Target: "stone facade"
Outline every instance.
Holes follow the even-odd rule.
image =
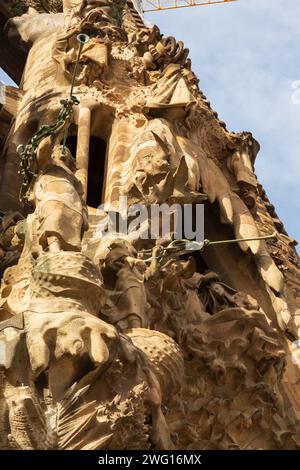
[[[156,26],[147,26],[132,1],[88,0],[23,0],[3,3],[0,13],[6,20],[4,48],[10,40],[15,54],[26,58],[26,66],[15,60],[13,74],[21,79],[19,88],[2,86],[0,184],[0,264],[1,272],[0,311],[0,449],[298,449],[300,445],[300,410],[298,341],[300,324],[300,264],[294,241],[288,235],[255,175],[254,167],[259,145],[250,132],[236,133],[228,131],[201,91],[183,43],[172,37],[164,37]],[[203,250],[188,251],[168,240],[144,239],[141,226],[127,236],[117,231],[109,236],[100,235],[98,206],[102,201],[120,213],[120,196],[127,197],[128,205],[141,204],[148,209],[153,204],[205,204],[205,237],[210,240],[242,239],[237,244],[207,245]],[[277,231],[277,237],[271,240],[258,239]]]

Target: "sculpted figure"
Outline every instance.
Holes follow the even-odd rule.
[[[107,255],[101,268],[102,273],[109,298],[107,303],[102,310],[102,313],[109,323],[117,324],[121,330],[125,330],[129,328],[148,327],[149,321],[147,313],[148,307],[144,282],[151,277],[156,275],[157,263],[156,255],[161,248],[156,246],[153,250],[153,260],[149,266],[141,259],[139,259],[136,251],[130,243],[124,240],[119,240],[110,245],[110,251]]]
[[[41,170],[34,184],[31,197],[35,207],[35,214],[38,224],[38,236],[40,245],[42,250],[54,253],[61,250],[74,251],[80,251],[83,232],[88,229],[87,213],[87,209],[82,197],[82,189],[81,184],[74,175],[75,168],[75,162],[69,150],[58,145],[54,147],[51,158],[48,162],[43,170]]]
[[[28,82],[36,80],[38,94],[44,87],[49,93],[51,86],[63,92],[65,87],[69,85],[72,73],[71,64],[75,62],[76,37],[80,32],[96,36],[83,52],[82,61],[82,73],[88,85],[90,84],[87,75],[87,69],[95,77],[107,63],[107,47],[102,43],[108,40],[108,36],[111,31],[117,30],[117,35],[122,33],[113,14],[117,7],[115,3],[108,0],[99,1],[73,0],[63,0],[63,13],[50,14],[46,13],[39,14],[31,8],[28,13],[10,20],[8,30],[11,40],[20,43],[20,39],[30,49],[28,63],[34,62],[36,66],[36,76],[32,77],[29,73],[24,76],[24,90],[27,91]],[[48,55],[41,62],[41,50]],[[25,92],[24,103],[36,96],[27,97]],[[45,60],[48,67],[45,73]],[[40,81],[45,81],[42,88]],[[79,79],[76,83],[82,83]],[[114,3],[114,12],[112,8],[113,3]]]
[[[143,261],[137,259],[137,254],[133,247],[126,241],[114,242],[110,247],[110,251],[106,257],[101,270],[104,278],[104,282],[105,286],[110,287],[109,291],[109,302],[102,310],[103,315],[108,319],[110,323],[117,324],[122,330],[135,327],[146,327],[148,323],[146,317],[146,305],[147,303],[144,285],[144,275],[146,267]]]
[[[92,38],[83,48],[82,54],[80,59],[81,69],[79,75],[77,73],[76,84],[83,84],[89,86],[100,86],[100,78],[103,72],[106,68],[108,64],[108,55],[107,46],[98,38]],[[78,42],[75,35],[70,38],[71,47],[69,51],[64,54],[64,67],[70,78],[72,77],[78,53]]]
[[[15,234],[15,230],[17,223],[24,217],[19,213],[14,212],[14,213],[4,215],[1,217],[0,215],[0,281],[6,268],[16,263],[20,255],[20,251],[17,246],[13,246],[13,239]]]
[[[122,188],[122,192],[129,196],[131,204],[141,201],[148,204],[151,203],[158,203],[167,201],[180,203],[190,203],[195,201],[199,202],[207,198],[203,193],[192,191],[191,184],[191,171],[187,164],[187,160],[170,129],[167,119],[153,119],[147,123],[142,131],[136,138],[131,148],[128,161],[123,164]]]
[[[13,315],[22,314],[26,309],[30,301],[30,285],[32,272],[32,268],[40,251],[36,234],[36,220],[33,214],[29,214],[27,218],[19,221],[14,228],[14,235],[11,242],[12,247],[19,255],[19,259],[18,264],[7,267],[3,275],[1,286],[0,309],[0,318],[3,320]]]
[[[159,115],[165,117],[181,118],[186,116],[189,109],[196,101],[192,93],[191,85],[189,84],[189,80],[193,80],[192,73],[189,69],[184,69],[178,64],[173,63],[168,65],[157,82],[152,86],[152,92],[146,101],[145,108],[145,112],[149,112],[149,114],[157,116]]]
[[[129,194],[135,203],[142,198],[146,198],[151,202],[156,202],[161,200],[161,196],[170,185],[170,172],[171,166],[170,161],[172,148],[161,137],[159,134],[147,126],[133,144],[128,161],[124,163],[123,183],[124,189],[124,193]]]
[[[113,3],[107,0],[94,2],[84,1],[77,2],[70,1],[64,2],[65,25],[55,40],[52,51],[54,59],[58,66],[58,72],[70,81],[76,63],[78,46],[77,35],[81,33],[88,34],[91,38],[89,42],[84,45],[80,61],[80,71],[74,84],[79,85],[83,84],[89,86],[94,85],[99,87],[99,80],[108,63],[108,45],[112,39],[122,39],[126,38],[124,31],[118,27],[118,22],[115,17],[116,12],[119,8],[122,12],[122,1],[119,7],[117,2],[114,2],[114,10],[112,7]]]
[[[297,394],[298,375],[294,370],[295,351],[288,352],[290,309],[294,301],[289,292],[291,265],[278,269],[261,239],[263,220],[269,220],[260,194],[256,211],[257,183],[253,165],[258,145],[249,133],[230,133],[199,88],[183,43],[162,35],[157,27],[146,27],[137,0],[61,0],[63,12],[49,8],[55,0],[26,0],[27,4],[41,3],[39,10],[29,9],[25,15],[9,19],[9,37],[28,53],[20,90],[9,87],[5,92],[7,119],[5,130],[12,122],[1,161],[0,211],[18,210],[18,186],[23,176],[20,198],[24,204],[30,201],[33,211],[22,221],[4,219],[0,236],[0,261],[5,269],[0,284],[0,449],[37,449],[104,450],[295,448],[300,446]],[[85,206],[85,197],[100,192],[100,185],[104,188],[103,202],[109,202],[115,216],[121,206],[120,196],[127,195],[128,206],[140,202],[148,210],[150,204],[172,203],[170,222],[175,224],[177,207],[209,199],[205,207],[206,236],[217,243],[189,243],[185,240],[160,241],[144,241],[145,229],[162,228],[164,215],[143,219],[123,241],[121,227],[105,232],[111,217],[104,209],[105,220],[101,226],[99,212]],[[68,129],[72,148],[77,136],[76,164],[68,148],[60,145]],[[190,250],[206,248],[205,254],[189,258]],[[10,184],[20,167],[20,177],[16,185]],[[83,47],[79,49],[77,34],[82,34]],[[223,246],[223,240],[240,244]],[[236,290],[236,286],[258,298]]]
[[[220,281],[219,277],[216,273],[210,272],[203,276],[203,281],[202,287],[200,290],[200,297],[203,303],[205,309],[213,315],[226,308],[236,308],[250,310],[255,310],[259,311],[260,307],[255,299],[249,295],[245,293],[237,291],[226,284]]]
[[[151,328],[163,331],[178,341],[185,324],[203,321],[208,315],[205,311],[205,308],[198,296],[198,289],[205,276],[196,272],[196,265],[193,257],[190,257],[187,261],[174,258],[169,259],[164,265],[157,268],[156,275],[149,279],[146,283],[146,288],[148,301],[151,307]]]
[[[257,153],[259,149],[258,143],[253,139],[251,135],[247,134],[242,136],[242,142],[239,148],[233,152],[231,156],[227,160],[227,167],[234,175],[240,191],[241,197],[247,206],[252,212],[255,211],[258,185],[256,177],[253,171],[253,164]]]

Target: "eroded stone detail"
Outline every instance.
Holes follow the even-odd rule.
[[[29,51],[20,92],[13,94],[11,89],[5,91],[11,98],[6,110],[14,118],[1,157],[0,205],[1,217],[0,250],[1,287],[0,296],[0,449],[299,449],[299,369],[290,359],[291,342],[298,338],[300,286],[295,280],[300,260],[257,180],[253,167],[259,146],[250,133],[230,133],[199,88],[185,44],[171,37],[164,37],[157,27],[147,27],[132,2],[102,0],[18,1],[22,15],[9,19],[8,35],[15,44]],[[195,254],[162,256],[166,240],[143,240],[139,228],[131,238],[116,232],[106,239],[98,234],[99,213],[85,201],[90,189],[91,165],[98,159],[106,159],[105,170],[93,191],[103,191],[103,200],[119,211],[119,196],[128,196],[128,204],[176,203],[180,205],[204,202],[208,238],[242,238],[236,247],[211,248]],[[244,239],[272,233],[275,226],[280,233],[276,242],[250,241]],[[19,202],[21,181],[17,178],[21,155],[22,165],[27,204]],[[106,141],[106,155],[101,154],[99,141],[96,153],[91,149],[94,138]],[[79,58],[78,33],[90,36]],[[66,119],[59,120],[63,102],[70,108]],[[73,77],[73,97],[68,98]],[[288,263],[281,254],[288,253]]]

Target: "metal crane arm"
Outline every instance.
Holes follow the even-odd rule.
[[[173,9],[190,7],[195,6],[200,6],[225,3],[235,2],[239,0],[143,0],[143,11],[145,12],[165,10]]]

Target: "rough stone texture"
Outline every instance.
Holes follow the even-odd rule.
[[[19,89],[2,86],[0,185],[1,232],[0,239],[1,286],[0,309],[0,449],[296,449],[300,447],[300,426],[299,360],[296,346],[300,325],[300,262],[294,246],[253,171],[259,145],[249,132],[237,134],[228,131],[199,88],[184,43],[162,35],[156,26],[147,28],[131,2],[64,0],[62,13],[59,1],[4,2],[0,10],[3,17],[10,17],[8,4],[19,5],[21,16],[11,17],[5,31],[17,55],[21,49],[28,56]],[[99,235],[100,214],[86,204],[90,176],[92,159],[106,158],[99,181],[103,180],[103,200],[119,211],[119,197],[127,195],[129,204],[184,203],[205,202],[205,237],[211,240],[254,237],[279,232],[274,241],[242,241],[234,245],[210,246],[192,256],[164,255],[167,241],[142,240],[140,230],[127,238],[116,233],[107,238]],[[76,38],[79,33],[89,34],[91,40],[83,46],[73,92],[78,101],[60,103],[68,97],[79,46]],[[106,142],[106,155],[90,151],[94,137]],[[15,73],[22,73],[22,64],[17,62]],[[61,145],[67,131],[69,136],[65,148]]]

